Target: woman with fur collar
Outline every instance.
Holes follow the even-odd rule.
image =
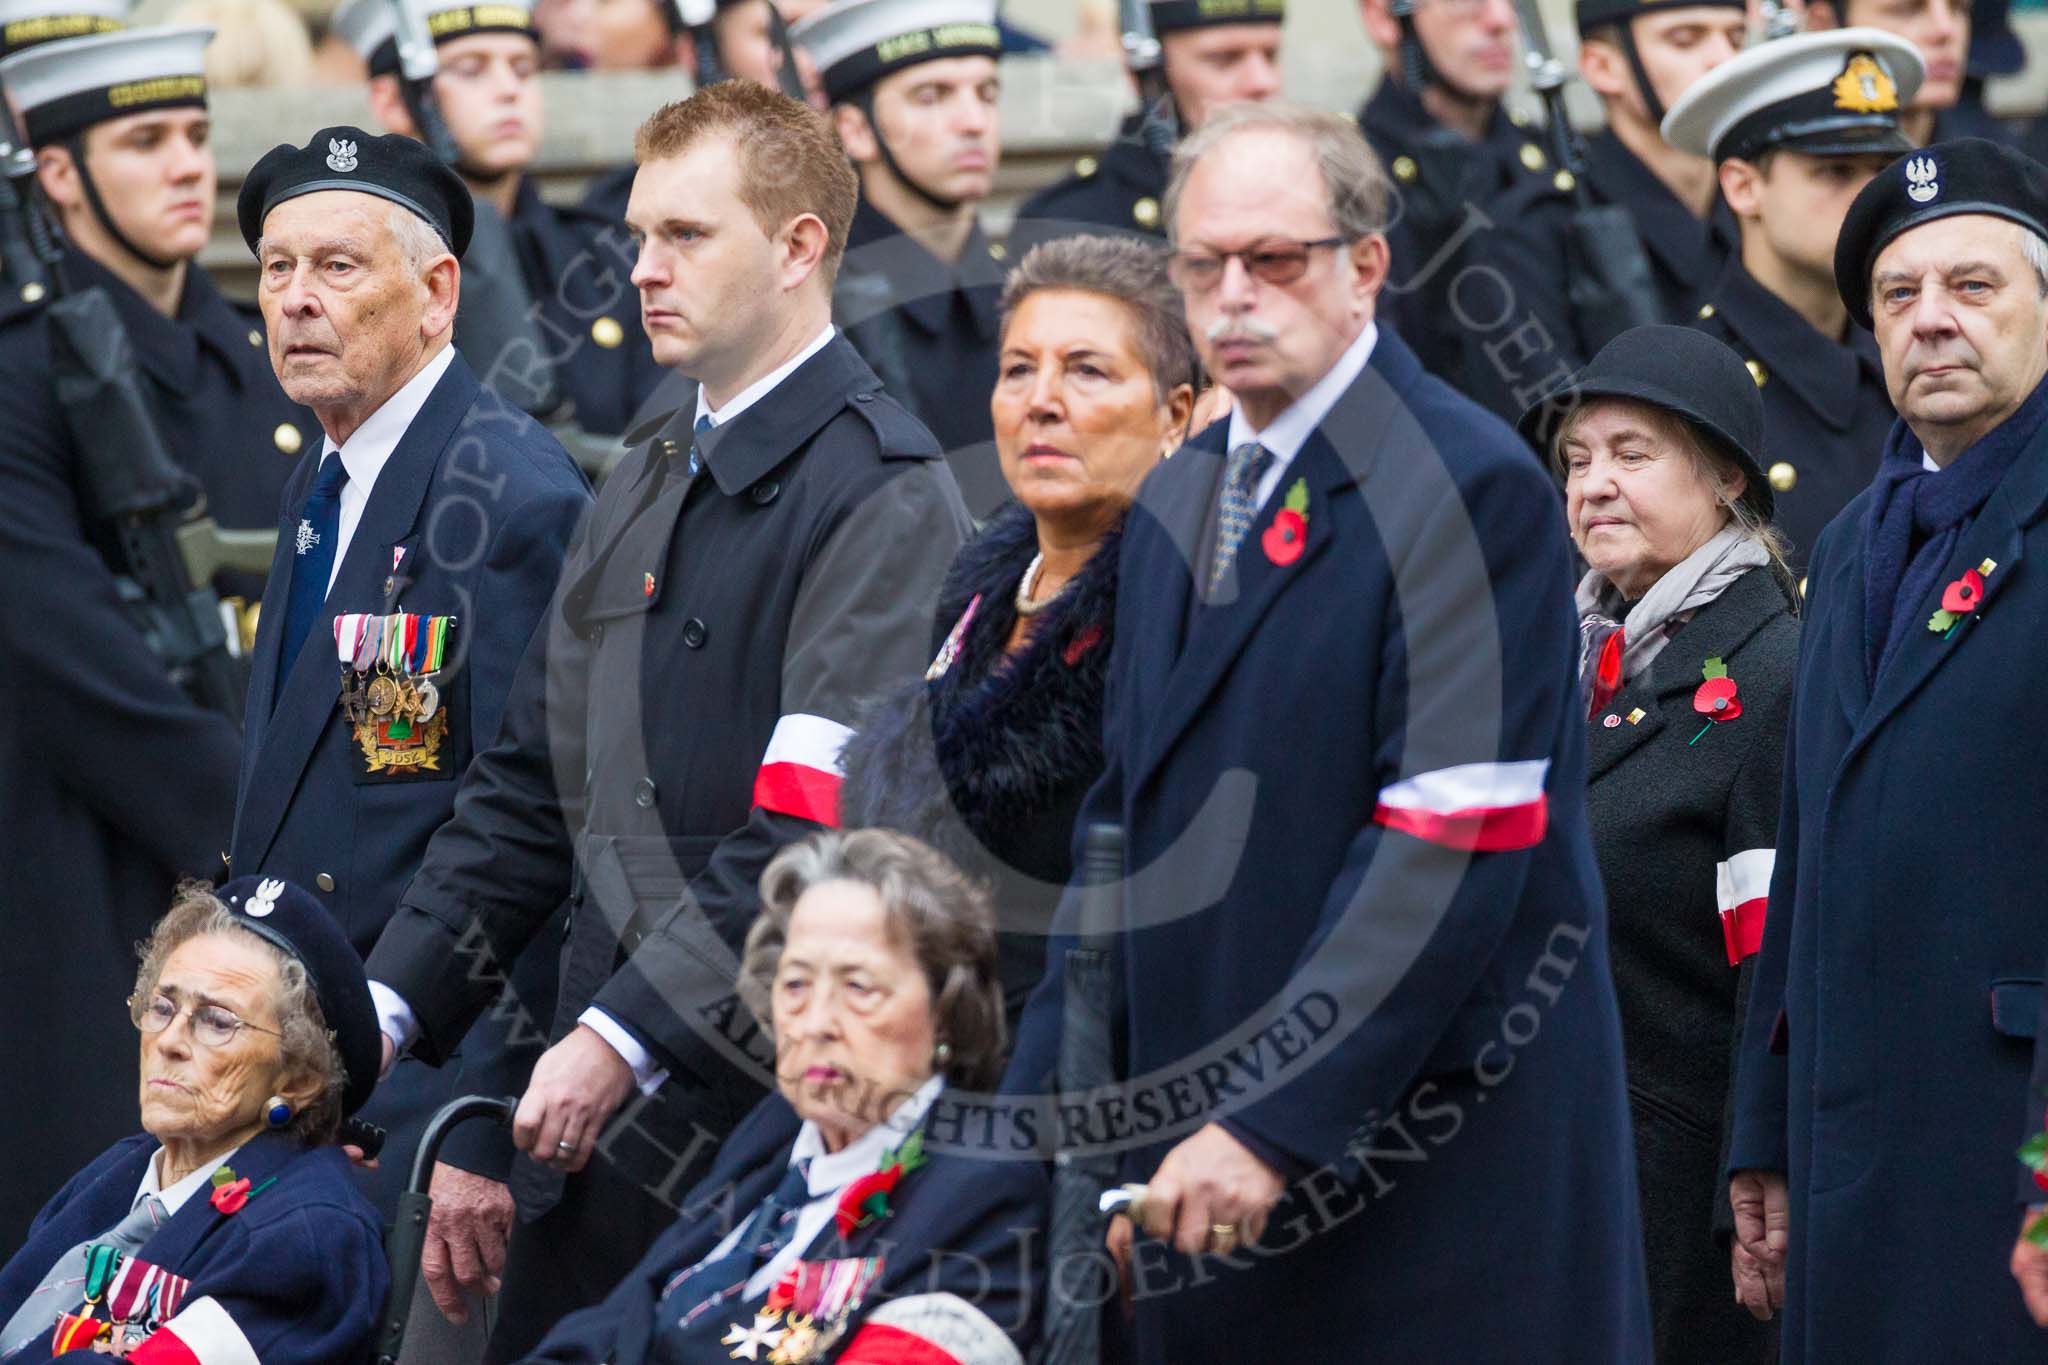
[[[911,833],[944,851],[992,888],[999,921],[1000,973],[1011,1024],[1044,970],[1044,933],[1070,872],[1072,829],[1082,798],[1103,767],[1101,732],[1103,683],[1114,613],[1118,539],[1124,514],[1148,472],[1186,436],[1197,369],[1180,302],[1158,246],[1130,239],[1075,237],[1044,243],[1027,254],[1005,284],[997,385],[991,401],[1000,466],[1014,496],[958,554],[942,591],[933,636],[936,655],[924,679],[878,702],[842,755],[841,822],[847,829],[873,824]]]

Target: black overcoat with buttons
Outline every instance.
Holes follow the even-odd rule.
[[[0,688],[9,698],[0,722],[0,866],[7,902],[0,914],[0,1039],[0,1094],[64,1097],[0,1133],[0,1247],[18,1244],[38,1206],[79,1164],[134,1128],[134,1032],[121,1005],[133,985],[133,945],[166,909],[177,876],[215,876],[228,841],[239,740],[234,719],[200,709],[174,683],[122,604],[126,560],[111,527],[88,515],[80,469],[52,386],[49,317],[39,302],[0,312],[0,652]],[[103,287],[133,342],[141,388],[170,456],[198,478],[213,515],[229,527],[270,529],[293,452],[318,436],[312,414],[285,399],[271,372],[260,321],[229,304],[198,267],[189,267],[177,317],[168,319],[108,272],[75,251],[64,262],[72,288]],[[222,575],[223,591],[250,592],[260,577]]]
[[[1358,114],[1359,125],[1389,178],[1390,274],[1376,305],[1376,319],[1400,333],[1426,369],[1458,388],[1463,385],[1464,337],[1451,306],[1451,291],[1472,233],[1485,226],[1484,206],[1522,181],[1534,176],[1546,182],[1556,173],[1542,142],[1542,130],[1496,105],[1482,139],[1476,143],[1431,117],[1420,99],[1398,81],[1385,78]]]
[[[1694,323],[1741,355],[1759,386],[1764,408],[1764,449],[1758,454],[1775,491],[1774,523],[1791,541],[1791,564],[1801,574],[1823,527],[1870,484],[1894,415],[1875,338],[1851,320],[1846,341],[1827,337],[1730,258]]]
[[[940,441],[972,515],[982,519],[1011,496],[995,455],[990,401],[996,383],[1000,296],[1007,253],[989,241],[976,221],[956,261],[941,261],[863,198],[857,207],[834,293],[834,320],[883,382],[885,391],[911,411]]]
[[[1163,205],[1170,174],[1170,164],[1141,141],[1141,116],[1127,117],[1116,138],[1099,154],[1080,158],[1068,176],[1031,196],[1019,208],[1007,242],[1011,262],[1018,262],[1038,242],[1071,235],[1131,235],[1156,240],[1164,238]]]
[[[1486,207],[1494,226],[1472,237],[1454,293],[1457,323],[1465,332],[1465,392],[1513,423],[1536,398],[1556,389],[1613,337],[1572,296],[1580,272],[1573,267],[1572,225],[1577,204],[1573,179],[1526,176]],[[1594,204],[1624,206],[1644,248],[1661,322],[1684,325],[1692,321],[1725,260],[1739,250],[1738,226],[1718,193],[1705,220],[1697,216],[1609,130],[1587,141],[1586,184]]]
[[[273,514],[280,534],[255,646],[232,848],[232,873],[281,877],[315,892],[364,955],[374,945],[435,831],[451,814],[463,769],[494,740],[516,667],[552,596],[567,545],[591,501],[587,483],[554,437],[481,384],[459,352],[381,469],[301,655],[287,667],[279,658],[294,560],[293,532],[324,445],[315,443],[303,456]],[[339,703],[342,679],[331,622],[338,613],[454,615],[448,663],[435,679],[448,722],[435,767],[373,772]],[[364,1183],[390,1216],[414,1137],[447,1093],[447,1081],[423,1067],[389,1076],[362,1115],[394,1134],[382,1170]],[[463,1165],[503,1178],[511,1152],[485,1125],[471,1125],[463,1137]],[[478,1031],[476,1063],[505,1048],[505,1036]]]
[[[638,292],[629,280],[638,250],[619,221],[591,209],[549,204],[527,179],[520,185],[509,221],[528,293],[539,311],[536,319],[541,341],[571,407],[565,416],[586,432],[605,435],[623,434],[667,374],[655,361],[640,319]]]
[[[1764,874],[1775,849],[1783,750],[1800,632],[1786,592],[1770,569],[1756,567],[1680,627],[1649,667],[1592,716],[1588,737],[1588,814],[1609,908],[1613,973],[1621,1014],[1657,1360],[1766,1363],[1776,1358],[1775,1332],[1733,1302],[1730,1283],[1722,1146],[1732,1067],[1754,955],[1739,928],[1765,910],[1724,904],[1723,873]],[[1713,725],[1693,707],[1707,658],[1721,658],[1742,705],[1736,719]]]
[[[932,435],[880,390],[880,380],[838,336],[759,401],[701,441],[702,472],[688,473],[695,389],[680,384],[679,409],[644,432],[606,484],[589,524],[572,549],[555,605],[526,655],[499,740],[466,774],[454,819],[438,833],[368,967],[417,1011],[416,1054],[442,1060],[493,997],[471,969],[481,953],[511,962],[566,896],[571,903],[553,1034],[564,1036],[593,1002],[631,1033],[670,1076],[650,1097],[634,1097],[602,1143],[601,1161],[658,1200],[674,1200],[703,1174],[717,1143],[762,1094],[768,1045],[734,995],[738,948],[757,911],[757,879],[778,848],[837,820],[837,754],[863,700],[923,673],[938,588],[970,522]],[[597,1295],[634,1263],[666,1218],[634,1225],[624,1211],[601,1240],[559,1254],[586,1258]],[[577,1177],[521,1205],[529,1213],[582,1198],[587,1181]]]

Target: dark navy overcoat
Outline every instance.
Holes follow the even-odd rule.
[[[1081,817],[1125,826],[1130,877],[1123,896],[1123,1096],[1059,1110],[1058,1138],[1123,1146],[1123,1179],[1145,1181],[1175,1140],[1214,1120],[1293,1181],[1258,1248],[1195,1262],[1141,1241],[1134,1270],[1141,1358],[1149,1362],[1369,1359],[1614,1362],[1649,1359],[1642,1257],[1618,1016],[1609,970],[1605,908],[1585,822],[1585,725],[1575,689],[1571,563],[1554,487],[1506,427],[1423,371],[1401,340],[1382,329],[1366,367],[1288,467],[1247,534],[1224,602],[1190,605],[1190,571],[1218,493],[1224,428],[1216,425],[1152,474],[1126,524],[1105,725],[1108,766]],[[1007,1089],[1045,1086],[1059,1030],[1061,941],[1053,940],[1054,971],[1026,1011]]]

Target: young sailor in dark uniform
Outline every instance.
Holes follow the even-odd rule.
[[[1506,110],[1501,99],[1513,78],[1518,44],[1516,12],[1511,0],[1482,0],[1466,4],[1414,3],[1410,0],[1365,0],[1361,11],[1368,35],[1382,54],[1385,75],[1359,114],[1359,124],[1392,183],[1392,209],[1387,233],[1392,261],[1378,316],[1403,336],[1427,369],[1457,386],[1461,383],[1463,335],[1450,306],[1449,290],[1470,233],[1484,224],[1473,219],[1486,203],[1532,175],[1548,181],[1557,171],[1527,116]]]
[[[835,291],[835,319],[893,396],[915,413],[941,442],[975,516],[985,516],[1009,496],[992,445],[990,399],[996,383],[997,307],[1004,273],[1003,254],[982,232],[975,206],[992,188],[1001,146],[997,117],[999,34],[992,0],[841,0],[802,22],[791,36],[814,60],[827,93],[837,134],[853,161],[862,188]]]
[[[1159,39],[1167,108],[1133,113],[1104,152],[1078,160],[1070,176],[1028,198],[1020,208],[1007,244],[1013,260],[1041,241],[1093,230],[1113,230],[1155,236],[1164,235],[1162,207],[1169,177],[1170,141],[1199,126],[1210,110],[1233,102],[1271,99],[1281,94],[1280,50],[1285,0],[1148,0],[1153,27]],[[1151,136],[1162,131],[1169,148],[1155,148]],[[1164,116],[1164,129],[1147,124]]]
[[[1579,73],[1602,102],[1607,127],[1586,145],[1586,187],[1594,205],[1621,205],[1632,222],[1648,268],[1648,320],[1682,323],[1693,318],[1705,290],[1737,243],[1734,222],[1719,199],[1712,162],[1669,146],[1658,132],[1665,111],[1696,80],[1741,49],[1744,39],[1744,8],[1731,0],[1700,0],[1674,5],[1647,0],[1578,0]],[[1622,317],[1593,313],[1574,294],[1583,268],[1575,263],[1574,223],[1580,186],[1570,175],[1526,178],[1486,208],[1497,226],[1468,246],[1468,259],[1488,269],[1463,272],[1452,296],[1467,337],[1466,392],[1511,421],[1579,368],[1624,326]]]
[[[460,153],[455,167],[478,201],[492,205],[509,223],[525,294],[536,308],[539,343],[570,406],[548,417],[600,435],[620,434],[663,377],[638,320],[637,298],[628,281],[634,248],[621,226],[588,210],[546,203],[527,175],[543,135],[538,45],[526,0],[498,0],[477,7],[448,0],[402,0],[433,35],[440,66],[432,81],[432,97]],[[337,11],[334,26],[369,63],[371,109],[384,128],[416,138],[420,134],[399,70],[392,0],[351,0]],[[493,384],[496,364],[514,374],[523,367],[519,357],[475,356],[479,376]],[[465,260],[465,277],[472,277],[479,263]]]
[[[131,1127],[134,1112],[119,1090],[77,1083],[135,1044],[120,1012],[71,1011],[62,1029],[50,1029],[49,1001],[120,998],[130,946],[160,911],[178,875],[216,874],[232,816],[238,718],[197,706],[177,684],[124,600],[134,595],[134,567],[93,492],[54,383],[49,294],[0,312],[0,464],[0,570],[10,608],[0,612],[0,658],[10,702],[0,723],[0,862],[13,886],[62,885],[68,906],[59,947],[49,919],[27,911],[0,916],[0,1037],[39,1041],[0,1049],[0,1093],[66,1097],[0,1137],[0,1246],[17,1244],[36,1203],[84,1152],[96,1150]],[[62,287],[102,290],[128,331],[140,390],[168,456],[200,482],[210,513],[225,527],[271,529],[293,456],[319,432],[311,413],[286,400],[269,368],[261,320],[227,303],[193,259],[211,235],[216,181],[202,69],[210,29],[176,28],[88,36],[44,43],[0,62],[0,79],[37,154],[39,193],[63,229]],[[260,575],[217,576],[215,586],[253,598]]]
[[[1905,102],[1899,119],[1903,134],[1916,147],[1961,136],[1981,135],[2010,143],[2012,137],[1979,109],[1965,111],[1961,106],[1973,70],[1975,18],[1985,12],[1993,25],[2004,22],[1988,0],[1973,4],[1970,0],[1814,0],[1807,8],[1807,28],[1816,31],[1840,26],[1878,28],[1912,43],[1922,59],[1927,73],[1916,96]]]
[[[1792,542],[1792,564],[1803,566],[1823,527],[1868,484],[1894,416],[1874,338],[1850,317],[1833,282],[1833,254],[1843,215],[1859,189],[1900,153],[1912,150],[1897,121],[1920,82],[1921,57],[1909,42],[1881,30],[1864,28],[1791,35],[1748,50],[1704,78],[1675,103],[1664,124],[1665,139],[1680,150],[1709,155],[1717,162],[1722,193],[1740,225],[1741,253],[1727,262],[1694,323],[1740,354],[1762,395],[1769,480],[1776,494],[1776,523]]]
[[[925,670],[938,587],[970,523],[936,441],[896,403],[830,321],[831,280],[855,206],[855,177],[822,114],[751,82],[731,79],[656,112],[641,128],[630,222],[643,245],[634,276],[657,357],[697,384],[681,409],[654,423],[610,478],[564,569],[561,589],[514,682],[500,741],[478,757],[369,962],[372,980],[389,986],[386,1034],[440,1062],[495,995],[477,955],[509,963],[566,899],[571,907],[552,1046],[536,1065],[513,1128],[517,1145],[551,1169],[513,1234],[493,1355],[518,1359],[564,1312],[599,1301],[650,1245],[769,1077],[764,1043],[733,996],[738,947],[756,913],[759,875],[777,848],[837,819],[838,756],[862,700]]]

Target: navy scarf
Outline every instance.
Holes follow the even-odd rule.
[[[2048,418],[2048,379],[2043,380],[2015,413],[1938,472],[1924,468],[1922,446],[1903,419],[1897,421],[1887,439],[1866,522],[1865,624],[1867,677],[1873,686],[1877,675],[1907,637],[1953,552],[1965,525],[1985,503]]]

